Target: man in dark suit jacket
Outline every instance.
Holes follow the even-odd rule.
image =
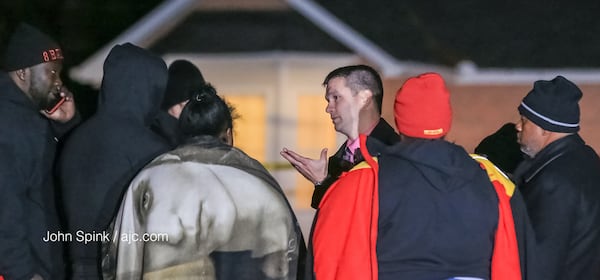
[[[327,161],[327,149],[322,149],[319,160],[305,157],[285,148],[281,151],[281,155],[293,165],[296,170],[315,185],[311,206],[316,209],[330,185],[334,183],[342,173],[349,170],[357,163],[361,161],[360,157],[361,153],[356,151],[359,146],[358,138],[359,134],[365,134],[377,139],[382,142],[389,145],[399,141],[399,137],[394,130],[381,116],[381,111],[383,96],[383,88],[381,79],[378,73],[370,67],[365,65],[352,65],[338,68],[329,73],[323,83],[326,89],[325,97],[328,103],[326,110],[330,115],[336,131],[345,135],[348,139],[332,157]]]

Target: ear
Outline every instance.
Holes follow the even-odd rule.
[[[27,92],[29,91],[30,75],[31,71],[30,68],[25,68],[9,72],[9,76],[13,81],[22,91]]]
[[[233,146],[233,138],[232,129],[230,128],[226,128],[228,129],[224,132],[226,133],[222,133],[221,138],[220,136],[222,142],[228,145]]]
[[[226,132],[227,137],[228,141],[228,144],[232,146],[233,146],[233,135],[232,128],[228,128]]]
[[[372,100],[373,94],[371,90],[366,89],[358,92],[359,97],[361,102],[365,107],[372,103]]]
[[[27,68],[25,69],[20,69],[15,71],[16,73],[17,78],[22,81],[25,81],[26,77],[29,73],[29,69]]]
[[[547,137],[551,135],[552,133],[553,132],[544,129],[540,127],[541,131],[541,135]]]

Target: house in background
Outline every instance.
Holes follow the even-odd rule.
[[[102,64],[109,50],[117,43],[131,42],[160,54],[168,64],[177,59],[188,59],[200,68],[205,78],[235,107],[240,116],[235,123],[235,144],[268,166],[287,193],[294,193],[296,207],[308,207],[313,186],[284,163],[278,152],[285,146],[302,154],[316,158],[323,147],[328,147],[331,154],[345,138],[335,132],[325,108],[324,89],[321,84],[328,72],[340,66],[361,63],[371,65],[383,74],[385,93],[383,115],[390,123],[394,123],[392,110],[395,93],[407,77],[429,71],[440,72],[445,78],[451,91],[454,110],[453,125],[447,138],[472,151],[482,138],[492,133],[506,122],[517,122],[518,116],[516,108],[535,80],[550,79],[559,74],[577,83],[584,92],[582,107],[582,135],[595,149],[600,150],[600,134],[596,130],[600,123],[600,72],[598,68],[543,64],[519,66],[508,59],[465,59],[472,56],[456,55],[441,46],[445,36],[450,36],[439,29],[447,19],[432,11],[432,16],[438,16],[438,25],[428,29],[418,18],[419,6],[378,6],[349,1],[277,0],[167,0],[81,64],[70,71],[71,78],[82,83],[98,87],[102,78]],[[509,48],[499,45],[477,44],[481,34],[473,34],[472,41],[462,40],[466,47],[485,48],[489,54]],[[545,50],[532,45],[532,51]],[[473,61],[485,65],[481,69]]]

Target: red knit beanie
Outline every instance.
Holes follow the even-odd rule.
[[[415,77],[409,78],[398,91],[395,98],[394,111],[396,125],[399,132],[409,137],[430,139],[439,138],[447,134],[451,126],[452,112],[449,92],[446,87],[443,79],[438,73],[426,73]]]

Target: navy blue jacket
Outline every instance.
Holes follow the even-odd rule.
[[[373,154],[379,154],[379,217],[377,251],[379,267],[379,279],[445,279],[457,276],[490,278],[490,262],[493,250],[494,238],[498,220],[498,201],[496,193],[486,173],[468,154],[463,148],[443,140],[408,139],[384,149],[375,147],[371,148],[373,142],[370,138],[369,151]]]
[[[60,182],[64,199],[68,230],[75,235],[78,230],[86,233],[101,232],[107,229],[120,204],[122,196],[130,181],[142,167],[158,155],[170,149],[164,140],[150,129],[150,125],[158,112],[164,93],[167,77],[167,67],[162,59],[130,44],[114,46],[104,64],[104,75],[99,97],[98,108],[93,116],[73,131],[66,142],[59,161]],[[81,273],[99,276],[99,241],[85,244],[74,239],[69,245],[70,261],[76,274]]]

